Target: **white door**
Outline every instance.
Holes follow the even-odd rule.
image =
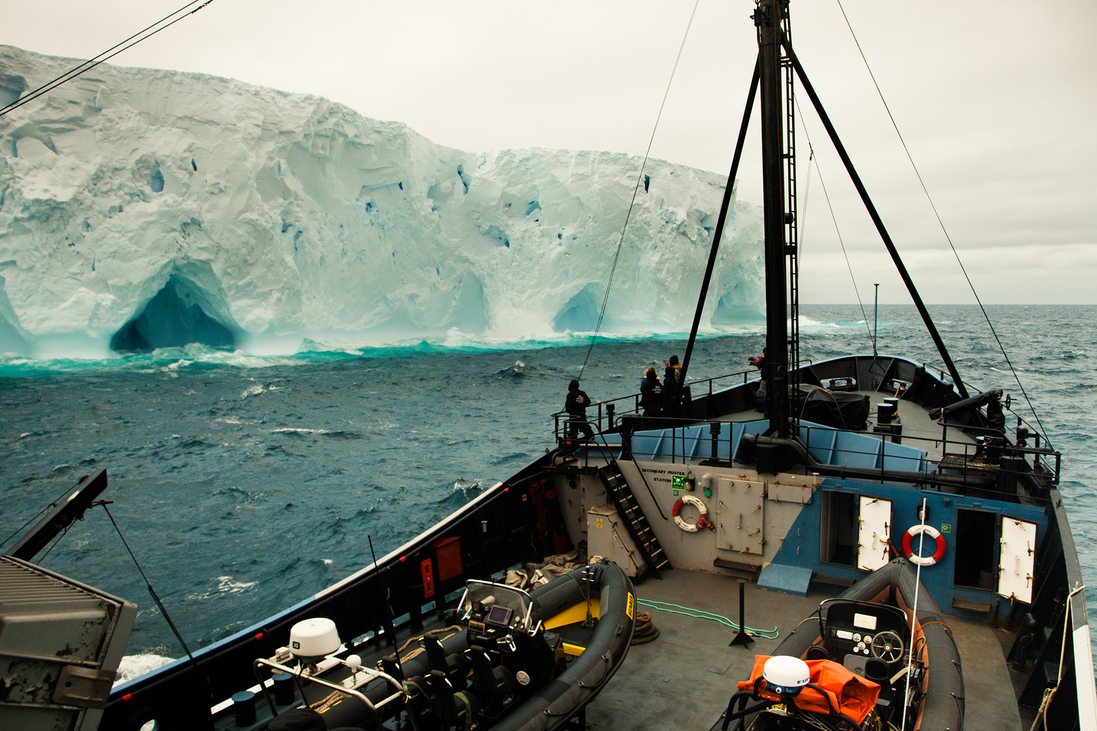
[[[871,571],[886,565],[890,559],[890,534],[892,519],[892,504],[890,500],[863,495],[861,494],[859,508],[857,569]]]
[[[1035,558],[1037,524],[1030,522],[1002,515],[1001,546],[998,585],[998,595],[1031,604],[1034,579],[1033,574]]]

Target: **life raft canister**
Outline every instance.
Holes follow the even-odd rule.
[[[672,512],[674,520],[678,527],[687,532],[697,532],[700,528],[706,527],[713,531],[715,528],[712,523],[707,520],[707,508],[701,499],[692,495],[684,495],[677,500],[673,507]],[[699,512],[699,517],[695,523],[689,523],[679,515],[684,504],[688,504],[694,506]]]
[[[937,564],[944,555],[946,548],[945,540],[939,531],[929,525],[916,525],[909,528],[905,533],[902,540],[902,549],[905,556],[914,564],[924,566],[931,566]],[[912,540],[923,533],[936,541],[936,550],[931,556],[917,555],[912,548]]]

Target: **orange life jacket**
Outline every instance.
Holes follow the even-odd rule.
[[[835,710],[860,725],[873,709],[881,689],[878,684],[856,675],[838,663],[830,660],[807,660],[810,676],[809,683],[823,689],[825,696],[813,688],[805,687],[794,698],[795,705],[800,709],[826,715]],[[772,700],[778,700],[782,697],[767,690],[763,672],[765,663],[771,656],[757,655],[750,679],[738,683],[738,690],[755,690],[759,696]]]

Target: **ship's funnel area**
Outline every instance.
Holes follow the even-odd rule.
[[[144,351],[168,347],[180,347],[194,343],[220,348],[234,349],[238,343],[233,329],[211,316],[207,310],[216,311],[213,300],[206,291],[179,273],[173,273],[163,288],[152,297],[138,315],[111,336],[110,347],[116,351]]]

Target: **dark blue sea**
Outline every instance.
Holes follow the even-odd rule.
[[[427,343],[346,351],[317,350],[290,357],[254,357],[190,347],[98,362],[0,362],[0,541],[15,533],[43,507],[93,470],[108,469],[110,510],[186,642],[194,649],[224,637],[316,592],[370,562],[368,538],[383,556],[541,453],[552,444],[552,413],[562,408],[568,380],[577,376],[588,354],[585,342],[503,349],[485,344],[456,347]],[[1002,387],[1012,395],[1014,411],[1035,422],[1014,370],[1054,447],[1063,452],[1062,488],[1087,584],[1097,587],[1097,454],[1092,432],[1097,411],[1097,306],[989,306],[988,313],[1013,367],[1004,358],[978,306],[937,306],[931,312],[964,378],[972,388]],[[133,601],[141,606],[127,655],[173,657],[183,654],[104,511],[97,507],[38,559],[43,566]],[[583,388],[596,400],[635,393],[644,368],[684,351],[684,337],[596,341],[583,375]],[[818,360],[854,351],[871,352],[872,315],[855,306],[804,306],[801,357]],[[697,346],[689,375],[695,380],[746,370],[747,358],[761,353],[762,331],[748,327],[735,334],[705,337]],[[938,364],[940,359],[911,306],[884,306],[878,313],[878,350]],[[1097,618],[1097,592],[1088,592],[1091,622]]]

